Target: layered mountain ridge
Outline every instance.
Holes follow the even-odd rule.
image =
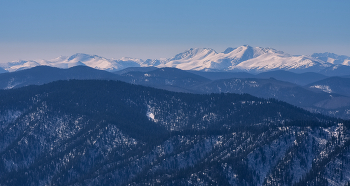
[[[98,70],[87,66],[77,66],[66,69],[61,69],[56,67],[42,66],[38,66],[33,68],[9,73],[0,74],[0,89],[12,89],[32,85],[40,85],[60,80],[69,80],[76,79],[85,80],[89,79],[110,80],[117,80],[129,83],[147,86],[177,92],[204,94],[217,93],[247,93],[258,97],[278,99],[313,112],[320,113],[331,116],[346,119],[350,119],[350,109],[349,78],[343,77],[329,77],[316,73],[304,73],[300,74],[284,71],[278,71],[266,72],[255,75],[243,72],[236,73],[230,72],[212,72],[186,71],[175,68],[137,67],[129,68],[113,73],[102,70]]]
[[[51,60],[39,60],[17,61],[0,64],[0,67],[9,72],[30,68],[37,66],[43,65],[62,68],[67,68],[80,65],[88,66],[100,70],[115,71],[124,69],[130,67],[173,67],[184,70],[207,71],[222,71],[237,72],[242,71],[254,73],[276,70],[283,70],[295,72],[318,72],[331,73],[335,70],[339,71],[344,68],[349,66],[350,57],[342,55],[343,56],[330,53],[316,53],[310,56],[303,55],[299,56],[294,56],[271,48],[255,47],[244,45],[236,48],[227,48],[224,52],[218,53],[214,49],[206,48],[192,48],[167,59],[149,59],[145,60],[141,59],[124,57],[120,59],[110,59],[95,55],[91,55],[80,53],[75,54],[69,57],[62,56]]]
[[[9,62],[0,67],[0,185],[181,185],[350,185],[350,120],[350,85],[348,57],[329,53],[315,54],[311,56],[294,56],[269,48],[253,47],[245,45],[237,48],[227,48],[222,54],[208,48],[192,48],[169,59],[149,59],[145,60],[129,58],[109,59],[99,56],[79,53],[68,57],[60,57],[52,60],[24,61]],[[324,74],[345,74],[341,77],[330,77]]]

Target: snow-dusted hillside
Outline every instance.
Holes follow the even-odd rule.
[[[228,48],[223,52],[219,53],[212,49],[208,48],[192,48],[174,56],[174,57],[166,59],[148,59],[146,60],[133,58],[109,59],[100,56],[78,53],[68,57],[60,57],[50,60],[39,60],[17,61],[0,64],[0,67],[10,72],[30,68],[41,65],[63,68],[67,68],[79,65],[85,65],[97,69],[111,71],[121,70],[130,67],[173,67],[184,70],[209,71],[239,71],[260,72],[275,70],[284,70],[296,72],[319,72],[325,69],[334,67],[341,68],[339,65],[349,66],[350,57],[327,53],[314,54],[311,56],[300,55],[302,56],[294,56],[271,48],[253,47],[245,45],[237,48]]]
[[[350,122],[314,114],[273,99],[267,100],[244,94],[211,94],[201,95],[177,93],[129,84],[118,81],[86,80],[55,81],[48,84],[0,91],[0,186],[25,185],[103,185],[109,186],[130,185],[192,185],[247,185],[251,186],[290,185],[316,186],[331,185],[348,185],[350,176]]]

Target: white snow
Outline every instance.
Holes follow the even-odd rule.
[[[246,70],[266,71],[276,69],[284,69],[288,70],[293,69],[303,69],[312,67],[317,68],[325,68],[330,66],[333,64],[306,56],[293,56],[274,49],[268,48],[245,46],[241,46],[228,53],[217,53],[210,49],[191,49],[170,59],[167,63],[157,66],[160,67],[174,67],[185,70],[224,70],[228,71],[233,70]]]
[[[314,86],[310,86],[310,88],[314,88],[319,89],[327,93],[332,93],[332,92],[331,88],[327,85],[312,85]]]
[[[214,50],[209,48],[192,48],[171,58],[165,59],[150,59],[144,60],[135,58],[125,57],[118,59],[108,59],[100,56],[78,53],[69,57],[61,56],[57,58],[49,60],[39,60],[35,61],[31,60],[27,61],[17,61],[0,64],[0,67],[10,72],[42,65],[44,65],[61,68],[68,68],[79,65],[83,65],[102,70],[112,71],[124,69],[130,67],[147,67],[152,66],[160,68],[165,67],[173,67],[185,70],[222,71],[254,71],[258,72],[281,69],[288,70],[302,70],[307,69],[310,71],[316,71],[334,66],[334,60],[330,59],[323,61],[313,57],[304,55],[298,56],[293,56],[271,48],[255,47],[245,45],[234,49],[229,50],[224,53],[218,53]],[[343,64],[348,66],[350,60],[345,60]]]
[[[140,67],[140,64],[143,63],[143,60],[130,58],[122,58],[118,60],[104,58],[96,55],[91,55],[78,53],[69,57],[61,56],[57,58],[50,60],[26,61],[16,61],[0,64],[0,66],[7,71],[11,72],[19,70],[31,68],[37,66],[43,65],[48,66],[62,68],[68,68],[80,65],[87,66],[97,69],[111,71],[122,69],[129,67]]]
[[[22,83],[23,82],[16,82],[14,78],[11,78],[8,82],[7,88],[6,86],[4,89],[11,89],[18,85]]]
[[[154,108],[149,105],[147,105],[148,110],[147,111],[146,116],[151,120],[155,122],[159,121],[156,119],[155,120],[155,116],[154,112],[155,108]]]
[[[147,115],[148,118],[154,121],[154,114],[150,112],[148,112]]]
[[[341,64],[348,66],[350,66],[350,59],[348,60],[343,60],[345,61]]]

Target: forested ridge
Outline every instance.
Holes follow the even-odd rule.
[[[311,113],[302,109],[274,99],[264,99],[245,94],[222,93],[218,94],[202,94],[178,93],[116,81],[94,80],[71,80],[55,82],[39,86],[35,85],[14,89],[0,91],[0,185],[179,185],[347,185],[350,177],[349,121]]]

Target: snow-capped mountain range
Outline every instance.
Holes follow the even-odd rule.
[[[79,53],[73,55],[69,57],[62,56],[51,60],[40,60],[16,61],[0,64],[0,72],[10,72],[30,68],[41,65],[63,68],[67,68],[79,65],[83,65],[102,70],[112,71],[121,70],[130,67],[173,67],[184,70],[209,71],[239,71],[260,72],[275,70],[283,70],[297,72],[318,72],[328,68],[338,68],[338,66],[350,66],[350,57],[346,56],[341,56],[331,53],[316,53],[310,56],[303,55],[297,56],[291,55],[271,48],[253,47],[246,45],[235,48],[228,47],[224,52],[219,53],[212,49],[208,48],[192,48],[182,53],[176,55],[172,58],[164,59],[147,59],[147,60],[132,58],[110,59],[95,55],[91,55]]]

